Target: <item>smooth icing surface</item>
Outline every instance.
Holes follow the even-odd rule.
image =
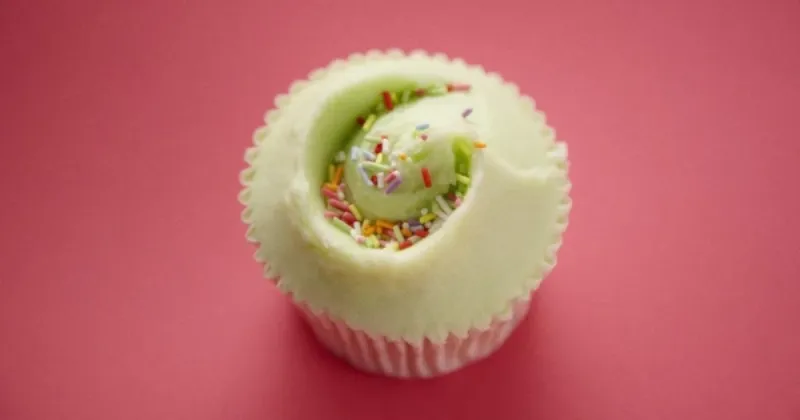
[[[280,109],[267,114],[267,127],[255,131],[256,146],[245,156],[252,165],[241,174],[246,188],[239,197],[247,206],[242,217],[250,226],[247,237],[260,245],[255,257],[268,264],[266,276],[278,279],[278,287],[317,311],[323,311],[369,333],[417,343],[425,337],[438,342],[451,333],[463,336],[471,327],[486,328],[493,319],[509,318],[511,300],[528,295],[553,266],[570,206],[565,145],[555,142],[553,130],[545,126],[544,115],[535,111],[531,99],[519,96],[516,87],[459,60],[448,61],[442,56],[430,57],[418,52],[408,57],[396,52],[352,56],[347,62],[336,60],[328,69],[312,72],[310,82],[294,83],[289,95],[275,99]],[[352,127],[343,123],[366,111],[381,90],[401,90],[410,82],[421,86],[452,81],[472,84],[471,93],[424,100],[407,112],[424,112],[431,123],[439,120],[451,131],[479,138],[488,146],[473,159],[472,186],[461,207],[431,236],[404,252],[365,250],[328,223],[322,215],[323,201],[317,190],[324,179],[328,161],[352,132]],[[451,123],[467,107],[474,109],[469,127]],[[390,206],[376,198],[365,197],[377,214]],[[401,125],[416,119],[399,115],[394,123]]]

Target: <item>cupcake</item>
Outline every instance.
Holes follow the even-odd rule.
[[[494,74],[443,55],[392,50],[353,55],[310,73],[307,80],[293,83],[287,94],[276,97],[274,109],[266,113],[266,125],[254,131],[254,146],[244,154],[248,167],[240,174],[244,188],[240,195],[248,240],[257,245],[255,259],[264,265],[264,275],[295,303],[322,344],[358,369],[399,378],[431,377],[451,372],[490,355],[500,347],[527,313],[530,296],[554,265],[570,207],[566,150],[529,97],[520,95],[517,87]]]

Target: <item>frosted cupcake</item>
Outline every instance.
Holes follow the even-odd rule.
[[[477,66],[468,66],[461,60],[415,52],[407,56],[395,50],[353,55],[309,74],[309,80],[292,84],[289,94],[276,97],[276,109],[266,114],[266,125],[254,133],[255,146],[246,152],[247,167],[240,176],[245,187],[240,196],[248,239],[259,246],[254,257],[265,265],[265,274],[299,306],[321,343],[359,369],[399,377],[429,377],[451,372],[493,353],[507,338],[527,312],[530,295],[554,265],[570,207],[566,151],[528,97],[520,96],[517,87]]]

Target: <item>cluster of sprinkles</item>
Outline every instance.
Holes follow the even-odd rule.
[[[368,248],[401,250],[411,247],[437,229],[460,205],[470,185],[470,170],[471,150],[465,146],[456,149],[456,182],[446,194],[436,196],[430,208],[422,208],[418,217],[402,221],[376,220],[364,219],[355,204],[347,202],[345,192],[347,187],[343,181],[344,164],[348,158],[357,164],[357,170],[362,182],[370,186],[381,190],[389,196],[405,181],[396,167],[397,160],[412,162],[422,160],[425,156],[392,151],[392,143],[387,135],[368,135],[364,137],[370,148],[352,146],[349,153],[343,150],[335,154],[333,161],[328,168],[328,178],[320,190],[327,203],[324,215],[336,228],[349,235],[358,243]],[[439,96],[452,92],[468,92],[472,87],[467,84],[449,84],[406,90],[399,92],[383,91],[373,113],[358,117],[356,122],[365,133],[369,133],[379,116],[392,111],[398,105],[427,96]],[[413,136],[420,141],[427,141],[430,124],[421,123],[415,126]],[[430,170],[422,166],[419,175],[425,188],[432,188],[434,184]],[[473,109],[467,108],[460,114],[465,119],[471,115]],[[483,142],[474,141],[473,148],[480,149],[487,147]]]

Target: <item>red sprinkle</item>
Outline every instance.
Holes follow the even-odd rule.
[[[408,248],[412,245],[412,242],[408,240],[406,240],[399,244],[399,245],[398,249],[401,250]]]
[[[423,238],[427,237],[429,233],[428,231],[423,229],[420,229],[416,231],[413,234],[421,238]]]
[[[421,170],[422,177],[426,188],[431,188],[432,185],[431,178],[429,170],[425,167],[424,166]]]
[[[384,104],[387,111],[389,111],[393,110],[393,102],[391,96],[391,95],[388,91],[384,91],[382,92],[383,100]]]
[[[334,199],[329,199],[327,203],[333,207],[346,212],[350,210],[349,209],[348,205],[338,200]]]
[[[447,88],[448,92],[463,92],[471,90],[471,86],[467,84],[447,84]]]
[[[398,173],[397,171],[393,171],[386,177],[385,182],[388,184],[392,182],[396,178]]]
[[[375,146],[374,151],[377,154],[382,152],[382,143],[379,143]]]
[[[324,213],[325,218],[334,218],[339,216],[339,214],[337,212],[329,210],[326,210]]]
[[[341,217],[342,220],[347,223],[347,224],[352,226],[356,221],[356,219],[354,215],[349,212],[345,212]]]
[[[370,178],[373,184],[373,185],[377,185],[377,179],[376,175],[372,175],[371,178]]]
[[[420,89],[416,89],[414,92],[416,96],[421,97],[425,95],[426,91],[424,88],[418,88]]]
[[[454,201],[458,198],[457,197],[454,193],[450,192],[449,194],[448,192],[448,198],[450,201]]]
[[[323,194],[327,197],[334,200],[338,199],[338,195],[334,192],[326,188],[323,188],[322,191]]]
[[[427,134],[422,134],[421,137],[422,140],[425,141],[429,138],[428,137]]]
[[[363,126],[366,121],[367,120],[363,117],[359,116],[360,117],[357,117],[356,121],[358,125]]]

